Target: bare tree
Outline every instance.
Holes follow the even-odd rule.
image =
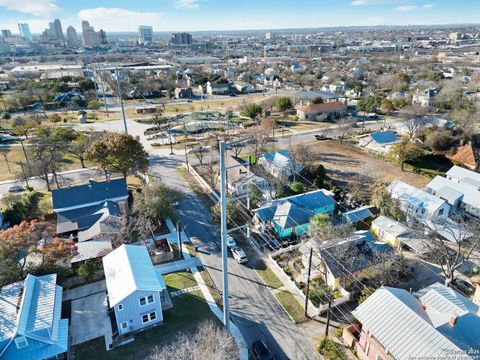
[[[347,189],[353,198],[357,201],[363,203],[361,204],[366,204],[370,203],[371,199],[372,192],[371,192],[374,181],[373,178],[365,174],[359,174],[352,177],[348,183]]]
[[[289,147],[290,159],[292,168],[292,172],[295,174],[298,167],[303,168],[309,168],[314,161],[315,156],[308,146],[302,144],[298,144],[294,146],[290,142]]]
[[[270,131],[267,127],[256,126],[251,128],[250,133],[253,137],[249,144],[249,147],[255,158],[257,161],[259,157],[266,149],[267,145],[269,141],[269,135]]]
[[[211,321],[202,323],[194,332],[189,334],[179,333],[176,340],[170,344],[162,347],[156,347],[149,356],[147,360],[169,360],[173,359],[192,360],[235,360],[240,358],[239,350],[232,335],[227,331]]]
[[[419,237],[427,239],[423,243],[428,250],[428,255],[440,266],[445,277],[445,285],[449,287],[457,277],[457,272],[467,263],[473,260],[478,260],[480,253],[480,223],[475,219],[465,216],[455,216],[451,219],[434,219],[420,223],[416,228],[419,233]]]
[[[403,117],[402,124],[406,132],[410,138],[412,138],[425,128],[427,124],[427,118],[425,117],[426,113],[426,109],[419,106],[410,106],[402,113]]]
[[[191,150],[190,150],[189,154],[190,154],[194,155],[197,159],[200,165],[203,165],[203,162],[205,158],[205,156],[208,152],[208,151],[207,147],[210,140],[210,137],[206,142],[202,142],[196,147]]]
[[[340,134],[339,139],[340,137],[340,143],[343,143],[343,141],[346,137],[351,135],[356,124],[356,123],[353,119],[343,118],[338,122],[338,129]]]

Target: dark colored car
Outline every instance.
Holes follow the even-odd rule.
[[[271,353],[268,349],[265,344],[262,340],[256,340],[252,345],[252,354],[254,359],[257,360],[275,360]]]

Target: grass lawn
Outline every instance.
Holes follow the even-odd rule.
[[[223,299],[220,293],[217,288],[214,284],[213,281],[208,273],[203,267],[198,267],[199,270],[205,284],[208,288],[209,291],[212,295],[218,307],[219,306],[222,310],[223,308]]]
[[[296,299],[291,293],[285,291],[281,291],[274,295],[293,320],[297,323],[301,322],[305,320],[304,313],[304,309]]]
[[[22,148],[19,146],[12,146],[10,147],[4,147],[0,148],[0,167],[3,171],[0,174],[0,181],[7,180],[16,179],[21,172],[21,167],[18,162],[22,161],[24,164],[26,163]],[[73,170],[74,169],[81,169],[80,161],[75,158],[70,156],[66,156],[63,161],[63,167],[61,171]],[[87,168],[93,164],[86,162]],[[8,166],[4,155],[5,153],[8,161]],[[28,155],[28,149],[27,151],[27,157]]]
[[[257,274],[262,280],[265,284],[267,286],[274,289],[280,288],[283,284],[273,272],[264,262],[260,262],[259,266],[255,269],[255,270]]]
[[[110,351],[105,351],[104,338],[99,338],[75,347],[72,352],[75,360],[93,359],[98,360],[115,360],[119,359],[132,360],[142,360],[146,358],[156,346],[163,346],[175,340],[177,334],[192,332],[202,321],[211,320],[220,323],[210,310],[203,298],[200,291],[189,293],[172,299],[174,305],[173,309],[164,312],[164,324],[137,334],[133,343],[116,348]],[[169,284],[179,284],[180,280],[177,279]],[[167,275],[165,279],[167,282]]]
[[[442,175],[450,169],[454,165],[449,159],[442,155],[427,154],[422,156],[416,160],[411,162],[410,161],[405,164],[405,168],[412,171],[421,173],[432,176],[438,175]]]
[[[167,286],[168,291],[170,292],[181,289],[192,287],[198,285],[191,273],[186,271],[179,272],[163,275],[164,280]]]

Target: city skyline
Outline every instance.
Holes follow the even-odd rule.
[[[423,25],[467,23],[478,23],[477,13],[480,9],[480,4],[474,0],[464,0],[453,2],[446,0],[339,0],[334,3],[321,0],[305,0],[298,2],[283,0],[264,0],[260,3],[252,0],[246,0],[233,6],[224,0],[164,0],[155,5],[143,0],[133,3],[125,1],[98,1],[88,0],[81,3],[47,0],[27,0],[20,5],[7,0],[0,0],[0,19],[3,28],[17,32],[17,23],[28,23],[32,33],[40,33],[54,18],[59,18],[65,26],[71,25],[80,30],[82,20],[88,20],[92,25],[110,32],[137,32],[139,24],[151,26],[157,31],[260,30],[298,28],[310,28],[354,26],[395,25]]]

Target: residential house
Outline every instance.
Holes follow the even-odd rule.
[[[0,358],[5,360],[30,359],[59,359],[68,349],[69,326],[68,319],[61,319],[62,305],[62,287],[56,285],[57,275],[53,274],[36,277],[29,274],[24,280],[3,286],[0,291]]]
[[[102,182],[90,180],[85,184],[66,188],[52,190],[52,196],[53,208],[57,215],[57,236],[72,238],[77,241],[77,253],[72,259],[72,264],[89,259],[102,257],[112,249],[110,237],[119,231],[122,216],[128,212],[128,193],[125,179],[121,178]],[[91,240],[96,240],[94,244],[85,244]]]
[[[394,129],[398,134],[409,135],[416,135],[416,131],[420,131],[426,128],[438,127],[439,128],[450,129],[454,127],[454,122],[434,116],[423,116],[421,117],[417,117],[410,119],[407,121],[400,122],[392,125]]]
[[[70,104],[74,104],[77,106],[81,107],[85,106],[85,97],[81,94],[77,92],[70,91],[70,92],[60,94],[55,96],[54,99],[55,102],[60,103],[67,105]]]
[[[342,222],[348,224],[355,224],[359,222],[363,221],[373,216],[369,208],[364,206],[350,211],[348,211],[342,214]]]
[[[305,106],[301,106],[297,108],[297,115],[301,121],[323,121],[335,119],[340,117],[345,112],[347,108],[344,102],[332,102],[316,104],[313,104]]]
[[[311,239],[305,243],[306,246],[301,248],[302,258],[302,262],[305,268],[308,269],[310,257],[310,248],[313,248],[314,252],[319,256],[312,257],[312,267],[315,268],[313,275],[322,275],[329,287],[335,290],[340,287],[345,288],[349,286],[351,277],[349,274],[353,274],[358,278],[370,276],[367,271],[384,259],[381,255],[386,255],[393,254],[393,250],[388,245],[375,242],[372,234],[367,231],[358,231],[349,238],[343,240],[337,241],[332,244],[323,244],[319,241],[315,239]]]
[[[189,88],[175,88],[174,93],[175,98],[178,99],[191,99],[195,97],[192,88],[188,87]]]
[[[249,168],[248,163],[242,163],[239,159],[232,157],[227,157],[226,161],[227,171],[226,179],[227,181],[227,186],[230,193],[238,195],[243,195],[247,194],[249,190],[249,186],[255,186],[261,190],[263,194],[263,198],[266,200],[270,200],[273,195],[274,197],[275,191],[269,185],[266,179],[263,178],[252,173]]]
[[[268,173],[276,178],[289,177],[301,171],[302,165],[299,163],[295,163],[295,170],[293,169],[294,167],[292,160],[292,156],[289,150],[279,150],[279,151],[267,153],[263,154],[258,160],[258,164],[262,166]]]
[[[388,153],[395,144],[399,142],[399,139],[394,131],[379,131],[368,134],[362,135],[357,137],[359,141],[358,144],[360,147],[365,148],[372,151],[384,154]]]
[[[254,210],[254,224],[263,231],[267,231],[271,227],[280,238],[288,238],[294,235],[298,236],[308,232],[311,218],[316,215],[321,214],[331,215],[333,213],[336,203],[331,192],[323,189],[302,194],[274,200],[262,207]]]
[[[146,247],[142,246],[124,244],[106,256],[102,258],[105,275],[109,305],[114,311],[118,331],[120,335],[143,330],[163,323],[163,304],[170,303],[169,296],[161,274],[155,271]]]
[[[453,211],[460,210],[477,217],[480,217],[480,174],[470,170],[456,166],[454,166],[446,173],[446,177],[436,176],[426,187],[428,193],[446,202],[452,207]]]
[[[450,159],[452,162],[463,165],[471,170],[476,171],[480,170],[480,153],[479,149],[471,144],[467,144],[457,148],[454,154],[446,154],[446,157]]]
[[[241,82],[235,82],[234,86],[239,93],[246,94],[255,93],[256,91],[256,90],[255,86],[249,83]]]
[[[418,89],[417,91],[414,95],[412,99],[412,105],[415,106],[419,106],[427,108],[432,107],[436,104],[436,97],[438,93],[439,92],[435,89],[428,89],[422,92],[421,93]]]
[[[302,106],[312,105],[320,98],[322,103],[332,103],[341,102],[345,104],[347,103],[347,97],[336,93],[314,90],[309,91],[305,91],[295,94],[294,97],[295,101],[299,101]]]
[[[419,220],[436,220],[440,218],[447,218],[450,211],[450,205],[445,201],[427,192],[414,187],[401,181],[395,180],[387,187],[393,199],[397,200],[401,209],[410,216]]]
[[[472,359],[480,349],[480,332],[472,330],[480,327],[479,306],[452,289],[436,283],[413,294],[406,290],[388,287],[381,287],[352,312],[359,323],[346,328],[343,335],[345,342],[356,350],[357,356],[361,359],[367,360],[389,359],[404,360],[416,358],[448,358],[454,354],[457,359]]]
[[[217,84],[209,82],[208,82],[206,86],[206,93],[209,95],[226,95],[230,94],[231,91],[230,86],[228,83],[223,83]]]

